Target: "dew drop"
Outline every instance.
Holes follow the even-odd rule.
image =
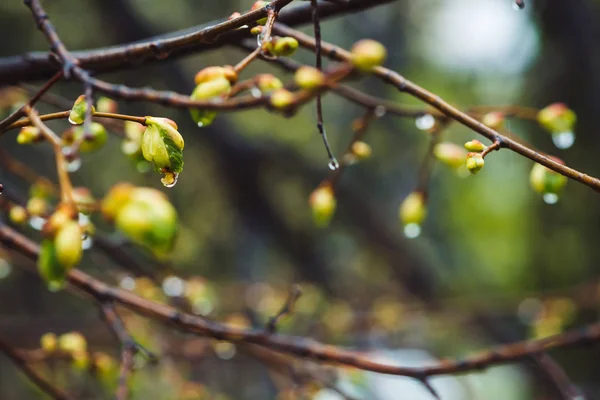
[[[259,88],[255,87],[257,86],[252,86],[250,90],[251,95],[255,98],[259,98],[262,97],[262,93]]]
[[[435,118],[431,115],[429,114],[425,114],[415,119],[415,123],[416,127],[420,130],[428,130],[432,128],[435,124]]]
[[[132,291],[136,288],[136,283],[135,279],[129,276],[126,276],[120,281],[119,286],[123,289],[125,290]]]
[[[81,123],[78,123],[72,120],[70,116],[68,119],[68,122],[73,125],[81,125]]]
[[[555,193],[546,193],[543,195],[543,199],[545,203],[552,205],[557,203],[559,199],[559,196]]]
[[[7,260],[0,258],[0,279],[3,279],[9,276],[12,268],[10,264]]]
[[[330,170],[335,171],[339,169],[339,162],[334,158],[329,162],[328,166]]]
[[[386,113],[386,109],[384,106],[378,105],[380,106],[375,107],[374,111],[374,115],[378,118],[384,117]]]
[[[37,216],[31,216],[31,218],[29,220],[29,225],[34,229],[40,231],[45,223],[45,219],[41,217]]]
[[[178,297],[183,295],[185,291],[185,282],[180,278],[172,275],[165,278],[162,283],[162,289],[165,294],[170,297]]]
[[[171,172],[165,172],[163,178],[162,177],[161,182],[166,188],[171,188],[175,186],[178,180],[179,173]]]
[[[200,128],[204,126],[204,123],[202,121],[198,121],[200,122],[197,122],[197,126],[200,127]]]
[[[86,235],[82,242],[82,248],[83,250],[87,250],[91,248],[93,244],[93,240],[91,236],[90,235]]]
[[[71,173],[75,172],[79,170],[82,164],[82,161],[80,157],[78,157],[68,162],[66,166],[67,171]]]
[[[421,233],[421,226],[415,223],[411,223],[404,226],[404,234],[407,238],[412,239],[417,238]]]
[[[560,149],[568,149],[574,144],[575,140],[575,136],[574,132],[570,131],[561,132],[552,134],[552,140],[555,146]]]

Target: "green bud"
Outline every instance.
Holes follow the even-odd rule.
[[[294,101],[294,96],[291,92],[286,89],[281,88],[274,91],[270,96],[270,102],[272,106],[276,109],[282,110],[290,106]]]
[[[54,352],[57,348],[58,343],[57,338],[57,336],[53,333],[49,332],[41,336],[40,340],[40,344],[42,349],[47,352]]]
[[[251,10],[252,11],[254,11],[258,9],[262,8],[268,5],[270,3],[267,1],[257,1],[252,5]],[[265,18],[262,18],[256,21],[257,24],[261,25],[265,25],[267,21],[267,20],[266,16]]]
[[[334,214],[336,207],[336,200],[333,189],[328,183],[327,185],[321,186],[315,189],[311,194],[309,198],[309,204],[311,208],[314,222],[317,227],[324,227],[328,226]]]
[[[64,285],[67,271],[58,261],[56,255],[56,251],[54,241],[51,239],[44,239],[40,245],[40,250],[37,263],[38,271],[48,285],[49,289],[53,291],[61,289]]]
[[[369,71],[374,68],[383,64],[387,56],[387,50],[382,44],[376,41],[368,39],[363,39],[354,44],[351,50],[351,61],[356,68],[365,71]]]
[[[62,335],[58,338],[58,345],[59,349],[68,353],[74,354],[75,353],[87,353],[87,342],[85,338],[81,333],[77,332],[70,332]]]
[[[116,218],[117,215],[124,206],[131,198],[132,193],[135,188],[134,186],[128,183],[118,183],[111,188],[102,201],[101,206],[101,211],[103,215],[107,220],[112,221]]]
[[[84,95],[80,95],[75,101],[73,106],[69,115],[69,122],[74,125],[80,125],[84,123],[87,107],[87,103]],[[92,107],[92,113],[96,111],[92,105]]]
[[[296,72],[294,78],[295,82],[300,88],[310,90],[318,88],[322,86],[325,81],[325,77],[322,72],[315,68],[308,66],[301,66]]]
[[[170,173],[179,174],[183,169],[183,155],[184,141],[182,136],[177,130],[177,125],[171,120],[164,118],[146,117],[146,129],[142,138],[142,154],[146,160],[154,163],[155,171],[163,173]]]
[[[563,103],[554,103],[539,111],[537,118],[540,125],[550,132],[553,133],[557,133],[573,131],[577,119],[576,114]]]
[[[14,223],[19,225],[25,223],[27,221],[28,217],[27,211],[24,207],[17,205],[15,205],[10,208],[9,215],[9,217],[10,221]]]
[[[190,98],[197,101],[205,101],[227,96],[231,91],[231,84],[229,80],[222,76],[204,82],[196,86]],[[191,109],[190,111],[192,118],[197,124],[200,127],[208,126],[213,122],[217,114],[216,111],[196,109]]]
[[[262,93],[268,93],[275,90],[283,88],[283,84],[281,80],[271,74],[261,74],[256,77],[257,86]]]
[[[433,151],[434,155],[438,160],[447,165],[453,168],[457,168],[461,167],[464,163],[466,152],[462,147],[453,143],[440,143],[435,146]]]
[[[80,126],[74,127],[63,134],[63,143],[66,145],[70,145],[84,137],[80,147],[81,152],[91,152],[100,149],[106,142],[108,138],[108,134],[105,128],[102,124],[96,122],[92,122],[90,128],[89,136],[84,136],[84,126]]]
[[[566,184],[568,179],[564,176],[540,164],[535,163],[531,171],[530,180],[531,187],[537,192],[541,194],[551,193],[556,194],[560,193]]]
[[[464,144],[465,149],[469,151],[470,152],[480,152],[484,151],[487,147],[482,143],[478,140],[474,139]]]
[[[79,224],[74,221],[69,221],[59,229],[54,240],[56,256],[57,261],[67,270],[71,269],[79,263],[82,257],[83,252],[82,245],[83,240],[82,237],[83,233]]]
[[[473,174],[475,174],[479,172],[484,166],[484,159],[480,153],[471,152],[467,154],[466,162],[466,166],[469,171]]]
[[[96,109],[98,112],[109,113],[116,113],[118,110],[118,103],[114,100],[110,98],[102,96],[97,100],[96,105]]]
[[[96,203],[95,199],[88,188],[83,187],[73,188],[73,199],[77,208],[78,212],[88,215],[95,211]]]
[[[200,84],[214,80],[218,78],[224,78],[228,80],[230,84],[234,84],[238,78],[237,73],[232,66],[226,66],[222,67],[218,66],[209,66],[199,71],[195,76],[195,81],[196,85],[200,85]]]
[[[492,112],[485,114],[482,119],[482,123],[492,129],[496,130],[500,129],[504,126],[505,116],[502,112]]]
[[[17,143],[22,144],[28,144],[39,141],[43,138],[42,134],[38,127],[31,126],[24,126],[19,132],[17,136]]]
[[[361,161],[367,159],[371,156],[372,152],[370,145],[362,141],[357,141],[352,144],[351,150],[352,154],[356,159]]]
[[[419,192],[411,192],[405,199],[400,206],[399,211],[399,218],[403,225],[414,224],[419,225],[423,222],[425,218],[427,213],[427,209],[423,193]]]
[[[34,216],[43,216],[47,213],[48,209],[48,205],[46,201],[42,198],[38,197],[33,197],[28,200],[26,208],[29,215]]]
[[[267,50],[273,55],[278,57],[281,56],[289,56],[293,55],[299,46],[298,42],[295,38],[289,37],[274,37],[271,41],[267,46]]]

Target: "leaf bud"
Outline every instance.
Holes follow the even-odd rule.
[[[228,79],[222,76],[209,80],[197,85],[190,97],[191,100],[202,101],[210,100],[221,97],[226,97],[231,91],[231,84]],[[213,122],[218,112],[212,110],[190,109],[190,114],[199,127],[208,126]]]
[[[87,108],[87,104],[86,100],[85,95],[80,95],[74,103],[69,115],[69,122],[74,125],[80,125],[84,123]],[[92,105],[92,113],[96,112]]]
[[[467,169],[472,173],[470,174],[477,174],[484,166],[484,159],[480,153],[472,152],[471,152],[467,154],[466,161],[466,165]]]
[[[66,352],[71,354],[78,353],[87,353],[87,342],[85,338],[81,333],[77,332],[70,332],[59,336],[58,341],[58,345],[59,349]]]
[[[57,337],[54,333],[48,332],[41,336],[40,341],[41,348],[45,351],[49,353],[54,352],[57,348],[58,344]]]
[[[316,68],[308,66],[301,66],[296,72],[294,76],[295,82],[300,88],[310,90],[321,87],[324,84],[325,80],[323,73]]]
[[[312,211],[313,220],[316,226],[321,228],[328,226],[335,212],[337,202],[331,185],[327,183],[316,188],[311,194],[308,201]]]
[[[352,144],[351,151],[355,158],[360,161],[368,159],[371,156],[372,152],[371,146],[365,142],[361,141],[357,141]]]
[[[13,205],[10,209],[9,214],[9,218],[12,223],[20,225],[26,222],[28,218],[27,210],[23,207],[18,205]]]
[[[357,42],[352,46],[351,53],[351,60],[353,65],[357,68],[363,71],[369,71],[374,68],[383,64],[387,56],[387,50],[382,44],[376,41],[368,39],[364,39]]]
[[[96,109],[98,112],[107,113],[116,113],[118,110],[118,103],[114,100],[110,98],[102,96],[97,100],[96,105]]]
[[[453,168],[458,168],[465,164],[464,163],[465,157],[467,152],[460,146],[453,143],[438,143],[434,148],[433,153],[436,158],[443,163]]]
[[[573,131],[577,119],[576,114],[563,103],[553,103],[538,112],[537,119],[541,126],[552,133],[568,132]]]
[[[399,212],[399,216],[400,220],[403,225],[413,224],[420,225],[424,220],[427,213],[426,200],[423,193],[415,191],[409,194],[400,205]]]
[[[18,134],[16,139],[18,144],[28,144],[36,142],[42,140],[43,136],[39,128],[32,126],[26,126],[21,128]]]
[[[276,109],[280,110],[285,109],[291,105],[294,101],[294,95],[286,89],[282,88],[274,91],[270,96],[270,104]]]
[[[83,243],[83,233],[79,224],[74,221],[69,221],[62,227],[58,231],[54,240],[55,244],[56,259],[67,271],[79,263],[82,257],[83,251],[82,245]]]
[[[254,3],[251,8],[251,11],[254,11],[262,8],[268,5],[270,3],[267,1],[261,1],[259,0]],[[265,18],[262,18],[256,21],[257,24],[261,25],[265,25],[267,21],[267,20],[266,16]]]
[[[238,78],[237,73],[232,66],[209,66],[199,71],[195,76],[195,81],[196,85],[211,81],[218,78],[224,78],[228,80],[230,84],[234,84]]]
[[[504,113],[496,111],[488,113],[484,115],[482,119],[482,123],[492,129],[496,130],[501,129],[504,125],[505,117]]]
[[[84,126],[76,126],[64,132],[62,139],[64,145],[69,146],[75,142],[81,140],[80,150],[83,152],[91,152],[100,149],[106,142],[108,138],[108,134],[105,128],[102,124],[93,121],[90,126],[90,131],[88,135],[85,135],[85,130]]]
[[[280,79],[271,74],[260,74],[256,76],[256,83],[259,90],[263,93],[268,93],[274,90],[283,88],[283,84]]]
[[[101,202],[101,212],[106,219],[113,222],[119,212],[130,199],[135,188],[132,184],[122,182],[117,184],[112,187]]]
[[[482,143],[478,140],[474,139],[464,144],[465,149],[469,151],[470,152],[480,152],[484,151],[487,147]]]
[[[177,125],[172,120],[164,118],[146,117],[146,129],[142,137],[142,153],[144,158],[148,161],[154,163],[155,171],[163,173],[180,173],[183,169],[183,154],[184,142],[183,138],[177,129]]]
[[[537,192],[541,194],[551,193],[556,194],[560,193],[566,184],[568,179],[564,176],[540,164],[535,163],[530,174],[530,183],[532,188]]]
[[[73,199],[77,208],[80,213],[89,215],[95,210],[96,204],[96,200],[93,196],[88,188],[84,187],[78,187],[73,189]]]
[[[289,56],[293,55],[299,46],[298,42],[295,38],[289,37],[274,37],[268,45],[266,49],[274,56],[278,57],[281,56]]]
[[[33,197],[28,200],[26,208],[29,215],[32,216],[36,216],[40,217],[45,215],[48,210],[48,206],[47,202],[43,198],[37,197]]]

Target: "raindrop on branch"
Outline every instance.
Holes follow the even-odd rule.
[[[414,223],[410,223],[404,226],[404,234],[407,238],[412,239],[417,238],[421,233],[421,226],[418,224]]]
[[[570,131],[561,132],[552,134],[552,140],[555,146],[560,149],[568,149],[574,144],[575,140],[575,136],[574,132]]]
[[[559,197],[557,194],[553,193],[546,193],[543,195],[543,199],[545,203],[552,205],[557,203],[559,199]]]
[[[435,124],[435,118],[431,115],[429,114],[425,114],[415,119],[415,123],[416,127],[420,130],[428,130],[432,128]]]

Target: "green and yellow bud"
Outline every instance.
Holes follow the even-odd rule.
[[[37,263],[38,271],[47,284],[49,289],[53,291],[59,290],[63,287],[67,272],[65,268],[58,262],[56,255],[56,249],[53,239],[44,239],[40,245],[40,250]]]
[[[433,151],[434,155],[438,160],[447,165],[453,168],[458,168],[464,165],[464,161],[467,153],[462,147],[453,143],[440,143],[435,146]]]
[[[117,113],[118,109],[118,103],[114,100],[110,98],[102,96],[97,100],[96,105],[96,109],[98,112],[107,113]]]
[[[250,34],[255,36],[261,34],[263,29],[263,26],[259,25],[251,28],[250,33]]]
[[[567,178],[559,173],[549,169],[541,164],[535,163],[530,174],[530,183],[533,190],[541,194],[551,193],[555,194],[559,194],[567,183]]]
[[[96,207],[96,200],[89,189],[84,187],[78,187],[73,189],[73,199],[77,208],[78,212],[88,215],[95,211]]]
[[[365,160],[371,157],[372,151],[371,146],[365,142],[361,141],[357,141],[352,144],[351,151],[356,160],[360,161]]]
[[[470,152],[480,152],[484,151],[487,147],[482,143],[478,140],[474,139],[464,144],[465,149],[469,151]]]
[[[353,65],[358,69],[364,71],[369,71],[378,66],[383,64],[387,56],[387,50],[382,44],[376,41],[368,39],[363,39],[354,44],[351,50],[351,60]]]
[[[83,237],[83,232],[79,224],[74,221],[69,221],[58,231],[54,240],[57,261],[66,269],[69,270],[79,263],[83,254]]]
[[[274,56],[278,57],[283,56],[289,56],[293,55],[299,46],[298,42],[295,38],[289,37],[275,37],[266,45],[266,50]]]
[[[69,115],[69,122],[74,125],[80,125],[84,123],[87,108],[87,104],[86,100],[85,95],[80,95],[74,103]],[[92,113],[96,112],[92,105]]]
[[[121,182],[115,185],[111,188],[102,201],[100,206],[103,216],[110,221],[114,221],[120,211],[131,198],[133,192],[136,187],[130,184]]]
[[[490,112],[484,115],[482,119],[482,123],[492,129],[497,130],[503,128],[505,119],[504,113],[496,111]]]
[[[263,8],[269,4],[269,2],[267,1],[261,1],[259,0],[254,3],[251,8],[251,11],[254,11]],[[266,16],[265,18],[262,18],[256,21],[257,24],[261,25],[265,25],[267,21],[267,20]]]
[[[420,225],[424,220],[427,214],[426,200],[424,194],[421,192],[411,192],[401,204],[399,208],[399,216],[400,220],[403,225],[413,224]]]
[[[42,228],[42,232],[44,236],[50,238],[54,238],[59,230],[63,228],[67,223],[71,222],[77,218],[77,209],[71,205],[67,203],[60,203],[52,215],[48,219]]]
[[[310,90],[318,88],[324,85],[325,77],[323,73],[317,69],[309,66],[301,66],[296,72],[294,78],[296,83],[300,88]]]
[[[270,104],[276,109],[282,110],[287,108],[293,103],[295,99],[294,94],[286,89],[282,88],[274,91],[270,96]]]
[[[9,214],[9,218],[12,223],[20,225],[26,222],[28,218],[28,214],[26,209],[24,207],[17,205],[13,205],[10,209]]]
[[[108,139],[108,134],[105,128],[102,124],[93,121],[90,126],[90,130],[89,135],[84,135],[85,130],[83,126],[76,126],[64,132],[62,138],[63,144],[69,146],[73,144],[76,141],[82,140],[80,148],[81,152],[90,152],[98,150],[105,144]]]
[[[316,188],[309,197],[309,204],[311,208],[314,223],[318,227],[324,227],[328,226],[335,212],[337,203],[332,186],[329,183]]]
[[[30,126],[24,126],[19,132],[16,139],[18,144],[28,144],[40,141],[43,137],[41,132],[38,127]]]
[[[470,174],[477,174],[484,166],[484,159],[481,154],[482,153],[471,152],[467,154],[466,161],[466,165],[467,169],[472,173]]]
[[[263,93],[268,93],[273,91],[279,89],[283,88],[283,84],[280,79],[271,74],[261,74],[256,76],[256,84],[259,90]]]
[[[45,199],[38,197],[33,197],[28,200],[26,208],[29,215],[34,216],[40,217],[45,215],[48,211],[48,205]]]
[[[58,346],[60,350],[71,354],[82,353],[87,353],[87,342],[85,338],[81,333],[77,332],[70,332],[59,336],[58,341]]]
[[[577,119],[576,114],[563,103],[553,103],[538,112],[537,119],[541,126],[552,133],[560,133],[573,131]]]
[[[57,337],[54,333],[48,332],[41,336],[40,341],[41,348],[48,353],[53,352],[57,349],[58,345],[58,342]]]
[[[156,171],[163,173],[172,173],[179,174],[183,169],[183,154],[184,142],[183,138],[177,129],[177,125],[172,121],[166,118],[146,117],[146,129],[143,135],[141,144],[143,157],[148,161],[153,163]]]
[[[190,97],[191,100],[200,101],[205,101],[227,97],[231,91],[231,84],[229,80],[223,76],[221,76],[198,84]],[[192,118],[197,124],[199,127],[208,126],[213,122],[217,114],[216,111],[197,109],[191,109],[190,111]]]

